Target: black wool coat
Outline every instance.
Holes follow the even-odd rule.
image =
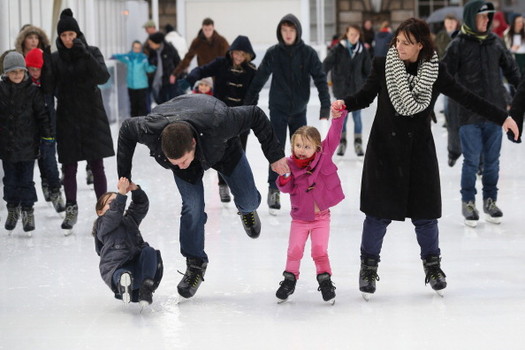
[[[45,107],[43,96],[39,88],[33,85],[30,77],[18,84],[13,84],[5,75],[0,83],[0,159],[11,162],[30,161],[36,159],[39,154],[40,137],[52,137],[50,129],[49,116]]]
[[[369,216],[402,221],[406,218],[421,219],[433,219],[441,217],[441,200],[439,170],[434,141],[431,129],[431,113],[439,93],[446,95],[465,107],[500,125],[504,122],[507,116],[506,112],[476,95],[457,83],[447,71],[445,65],[440,63],[438,77],[433,86],[431,103],[425,110],[412,116],[401,116],[395,110],[390,100],[386,85],[385,74],[385,57],[379,57],[374,59],[371,73],[362,89],[357,94],[344,98],[345,104],[350,111],[366,108],[378,97],[377,108],[366,151],[362,177],[360,210]],[[408,72],[415,75],[417,70],[417,62],[407,67]]]
[[[46,89],[54,92],[57,98],[56,128],[58,157],[61,164],[68,164],[83,160],[89,161],[109,157],[114,155],[113,143],[108,120],[103,104],[101,93],[97,85],[106,83],[110,77],[102,55],[99,48],[87,45],[82,35],[78,38],[83,42],[85,50],[80,50],[75,46],[68,50],[57,37],[56,43],[58,50],[51,55],[50,62],[45,60],[45,66],[48,66],[44,82]]]
[[[131,118],[124,121],[119,132],[117,159],[118,176],[131,179],[132,159],[137,142],[146,145],[150,150],[150,154],[162,166],[167,169],[171,169],[177,176],[188,182],[193,183],[202,177],[204,171],[212,168],[227,175],[231,174],[243,153],[240,142],[228,142],[243,133],[252,130],[259,141],[263,152],[268,161],[272,163],[284,157],[284,152],[276,137],[268,118],[262,110],[255,106],[249,106],[229,107],[215,97],[204,94],[188,94],[182,95],[155,107],[148,116]],[[187,123],[192,129],[196,144],[195,158],[187,169],[182,169],[170,163],[164,154],[161,147],[161,133],[167,125],[175,122]]]

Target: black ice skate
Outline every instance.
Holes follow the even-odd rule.
[[[488,198],[484,200],[484,203],[483,208],[485,215],[485,220],[488,222],[496,224],[500,224],[503,215],[502,211],[498,208],[495,201],[491,198]]]
[[[66,203],[66,214],[61,226],[62,229],[67,230],[64,234],[66,236],[72,233],[73,226],[76,224],[78,216],[78,208],[77,204],[70,203]]]
[[[318,291],[321,291],[322,295],[324,301],[332,304],[332,306],[335,302],[335,295],[336,297],[335,290],[336,288],[334,287],[329,274],[327,273],[317,274],[317,280],[319,283]]]
[[[22,218],[23,228],[24,232],[29,232],[34,230],[35,228],[34,208],[33,210],[32,206],[31,208],[22,208],[21,215],[22,213]],[[29,235],[31,235],[30,232]]]
[[[280,198],[280,192],[279,190],[275,188],[269,187],[268,191],[267,202],[267,203],[269,207],[269,213],[272,215],[277,215],[279,209],[280,210],[281,209]]]
[[[142,284],[139,290],[139,302],[142,307],[152,304],[152,296],[155,289],[154,288],[154,281],[151,279],[145,279]]]
[[[204,279],[205,274],[207,266],[207,262],[202,261],[201,259],[193,258],[187,258],[187,268],[182,279],[178,285],[177,288],[180,295],[185,298],[189,298],[194,296],[197,290]]]
[[[65,206],[63,197],[59,188],[51,190],[50,195],[50,201],[51,201],[54,208],[57,213],[61,213],[65,211],[66,210],[66,206]]]
[[[286,271],[283,272],[284,280],[280,282],[280,286],[277,291],[276,294],[277,299],[278,297],[278,303],[280,303],[285,302],[290,295],[294,293],[295,288],[296,284],[296,278],[294,274]]]
[[[362,139],[360,135],[356,135],[354,141],[354,146],[355,152],[358,157],[360,157],[364,156],[364,153],[362,145]]]
[[[359,277],[359,288],[362,293],[363,298],[367,301],[369,301],[370,297],[376,290],[376,281],[379,281],[379,277],[377,273],[379,259],[367,258],[361,258],[361,265]]]
[[[7,218],[5,222],[5,229],[10,232],[14,230],[15,229],[20,216],[20,207],[17,205],[9,204],[8,202],[7,206],[8,214]]]
[[[86,167],[86,183],[87,185],[91,185],[94,184],[94,177],[91,169],[88,164]]]
[[[219,187],[219,191],[220,199],[222,203],[228,203],[232,200],[231,199],[230,193],[228,185],[224,184],[220,184]]]
[[[443,290],[447,287],[446,277],[445,273],[441,270],[440,266],[440,262],[441,258],[437,256],[430,256],[423,260],[423,264],[425,273],[425,285],[429,283],[432,289],[441,296],[443,296]]]
[[[344,156],[344,155],[346,151],[347,145],[346,132],[342,132],[342,134],[339,145],[337,151],[337,155],[340,156]]]
[[[253,212],[245,214],[238,213],[242,216],[241,217],[242,223],[246,233],[250,238],[254,238],[254,239],[259,237],[261,229],[261,224],[257,211],[253,211]]]
[[[51,200],[49,187],[46,179],[42,179],[41,185],[44,198],[46,202],[50,202]]]
[[[123,272],[120,278],[118,289],[123,302],[127,304],[128,302],[129,304],[131,300],[132,286],[132,277],[130,273],[126,272]]]

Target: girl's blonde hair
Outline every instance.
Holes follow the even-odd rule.
[[[292,154],[293,152],[294,144],[297,136],[301,136],[302,139],[311,142],[316,148],[317,152],[321,150],[321,137],[319,132],[315,127],[311,126],[303,126],[296,130],[296,131],[292,136],[291,140],[291,144]]]

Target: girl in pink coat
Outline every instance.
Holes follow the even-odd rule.
[[[276,183],[281,192],[290,194],[292,220],[291,224],[286,267],[284,273],[284,279],[276,293],[279,302],[285,301],[294,291],[299,274],[300,262],[303,256],[306,241],[310,235],[312,249],[311,254],[316,266],[317,278],[322,296],[324,300],[333,304],[335,300],[335,288],[332,283],[331,278],[332,273],[327,251],[330,231],[330,207],[334,206],[344,199],[341,183],[337,171],[337,166],[332,162],[332,157],[339,144],[346,110],[338,117],[333,116],[331,126],[325,139],[321,142],[320,132],[313,126],[304,126],[300,128],[292,135],[291,142],[292,155],[287,159],[291,173],[277,178]]]

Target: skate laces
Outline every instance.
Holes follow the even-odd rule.
[[[363,266],[365,267],[361,272],[361,278],[366,281],[369,282],[375,281],[379,281],[380,279],[377,273],[377,267],[373,266]]]
[[[497,206],[495,201],[490,198],[488,198],[486,202],[485,208],[487,213],[492,214],[499,213],[500,211],[500,210]]]
[[[336,288],[331,280],[332,279],[327,279],[323,281],[319,284],[318,291],[326,292],[329,291],[334,291]]]
[[[255,216],[254,212],[250,212],[252,213],[245,214],[241,214],[244,225],[250,227],[255,225]]]
[[[185,283],[189,285],[194,287],[198,285],[199,281],[200,280],[204,281],[203,275],[202,272],[202,268],[197,266],[189,266],[185,274],[178,270],[177,271],[177,272],[184,276],[183,281]]]
[[[427,271],[425,279],[425,284],[427,284],[432,280],[439,280],[445,277],[446,277],[445,273],[442,271],[438,263],[431,263],[430,265],[426,265]]]

